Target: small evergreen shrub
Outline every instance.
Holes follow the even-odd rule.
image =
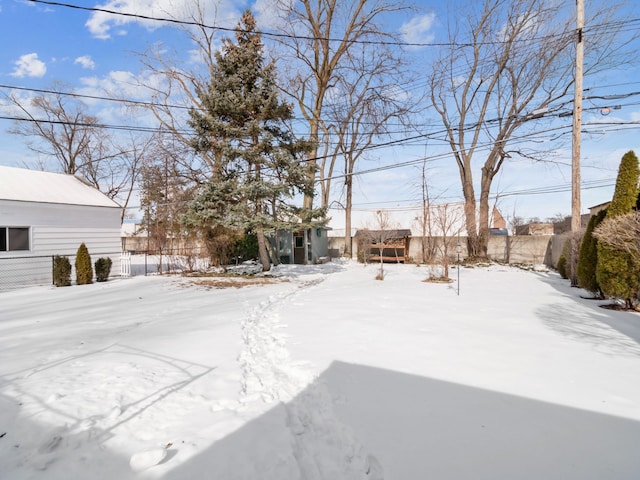
[[[557,269],[561,276],[565,279],[569,279],[571,272],[571,266],[572,242],[570,238],[565,240],[563,246],[561,254],[558,260]]]
[[[99,258],[95,263],[96,282],[104,282],[108,280],[110,273],[112,262],[108,256],[107,258]]]
[[[71,264],[68,258],[66,257],[56,255],[53,260],[53,282],[56,287],[69,286],[71,285]]]
[[[578,258],[577,273],[578,285],[582,288],[595,294],[601,297],[600,288],[596,279],[596,270],[598,261],[597,256],[597,239],[593,236],[593,232],[598,225],[604,220],[606,214],[606,210],[602,210],[598,214],[591,217],[581,244]]]
[[[93,272],[91,260],[88,250],[85,244],[83,242],[77,250],[75,265],[76,271],[76,282],[78,285],[91,284],[93,280]]]
[[[567,265],[568,261],[566,256],[563,253],[559,258],[557,264],[556,269],[563,279],[568,279]]]
[[[561,254],[556,265],[556,269],[563,279],[568,279],[571,273],[571,263],[570,263],[572,251],[572,241],[573,240],[569,239],[564,242]]]

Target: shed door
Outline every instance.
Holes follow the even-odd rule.
[[[304,246],[304,231],[297,231],[299,232],[294,232],[293,236],[294,244],[294,264],[305,264],[305,254],[304,256],[305,251]]]

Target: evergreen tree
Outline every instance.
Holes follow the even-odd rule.
[[[96,282],[105,282],[108,280],[110,273],[112,264],[112,260],[108,257],[104,258],[100,258],[95,262]]]
[[[69,286],[71,285],[71,272],[72,270],[70,261],[67,257],[55,255],[53,263],[53,280],[56,287]]]
[[[77,251],[75,263],[76,275],[76,282],[78,285],[91,284],[93,280],[93,271],[91,258],[85,243],[81,243],[81,244]]]
[[[269,270],[270,264],[266,235],[304,219],[306,224],[297,224],[297,229],[315,225],[313,219],[320,212],[302,211],[291,204],[292,198],[299,193],[309,194],[313,188],[301,159],[309,147],[309,143],[295,138],[288,127],[292,116],[292,106],[280,100],[276,83],[275,68],[273,62],[265,64],[261,35],[257,32],[254,16],[247,10],[243,14],[234,42],[226,38],[212,68],[210,82],[206,91],[197,91],[205,110],[190,110],[190,124],[196,132],[192,145],[197,152],[212,152],[217,162],[211,179],[193,203],[185,218],[186,225],[208,227],[218,224],[238,232],[249,231],[255,233],[258,243],[259,255],[263,270]]]
[[[597,248],[597,261],[596,278],[599,285],[605,295],[624,299],[628,307],[632,304],[631,300],[638,292],[640,285],[640,273],[634,268],[628,253],[609,247],[598,241]],[[640,176],[640,169],[637,157],[633,151],[629,151],[622,158],[619,168],[614,194],[606,215],[608,219],[631,212],[637,202],[638,192],[638,183]]]
[[[578,285],[586,290],[591,292],[598,297],[603,297],[596,278],[597,258],[597,240],[593,234],[594,229],[602,222],[606,214],[606,210],[601,210],[598,214],[591,216],[581,244],[579,254],[577,272]]]

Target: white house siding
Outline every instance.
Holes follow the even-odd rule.
[[[120,253],[121,248],[120,231],[120,207],[111,207],[27,202],[8,200],[0,200],[0,226],[9,227],[30,227],[30,250],[0,252],[0,289],[32,284],[52,284],[52,256],[57,255],[68,255],[72,266],[75,262],[75,254],[81,243],[85,243],[89,251],[93,264],[99,257],[110,257],[113,263],[111,271],[112,275],[120,271]],[[75,278],[74,271],[71,278]]]

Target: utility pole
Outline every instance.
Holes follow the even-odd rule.
[[[578,233],[581,227],[581,214],[580,187],[581,183],[580,168],[580,158],[582,115],[583,77],[584,47],[584,0],[576,0],[576,55],[574,93],[573,124],[572,133],[572,213],[571,218],[572,250],[571,286],[577,286],[577,258],[578,250],[577,246],[578,238]]]

